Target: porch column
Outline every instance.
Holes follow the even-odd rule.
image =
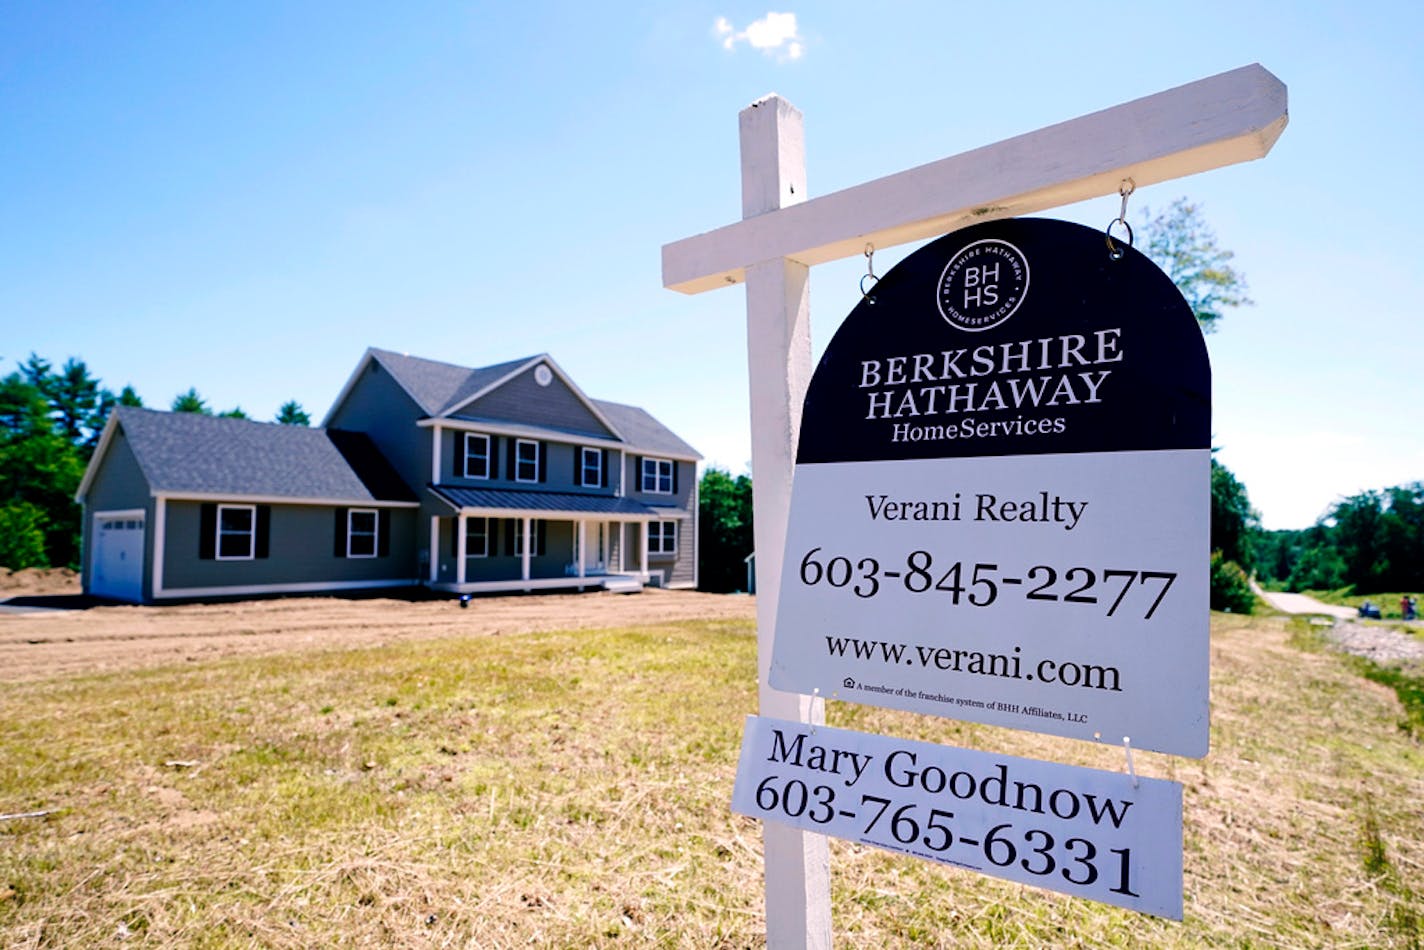
[[[609,522],[605,522],[600,525],[600,539],[599,562],[604,573],[608,573],[611,566],[609,563],[609,556],[610,534],[613,523]]]
[[[523,543],[522,556],[522,579],[526,581],[530,580],[531,572],[532,519],[525,516],[522,520]]]
[[[438,568],[440,547],[439,542],[439,516],[432,516],[430,520],[429,574],[429,580],[432,584],[438,581]]]
[[[578,537],[577,544],[578,549],[577,568],[577,576],[583,579],[586,575],[586,563],[587,521],[582,519],[577,522],[577,533]]]
[[[624,570],[624,554],[627,540],[626,531],[626,523],[622,522],[617,522],[617,529],[619,534],[617,550],[618,561],[617,562],[617,572],[621,574]]]
[[[649,527],[650,523],[646,521],[641,521],[640,540],[641,538],[640,550],[640,571],[646,577],[648,570],[648,557]]]
[[[457,585],[464,585],[466,578],[466,516],[462,513],[455,519],[454,528],[457,532],[457,548],[456,581]]]

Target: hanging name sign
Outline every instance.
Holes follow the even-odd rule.
[[[1160,269],[1135,250],[1113,259],[1100,231],[1053,220],[1012,219],[956,231],[914,252],[879,280],[836,332],[809,384],[801,423],[770,679],[780,689],[1047,733],[1200,757],[1208,748],[1208,603],[1210,372],[1202,333],[1180,292]]]

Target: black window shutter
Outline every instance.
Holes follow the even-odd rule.
[[[511,437],[508,444],[507,469],[506,479],[513,482],[515,478],[515,470],[516,458],[518,454],[516,441]]]
[[[458,518],[450,518],[451,530],[450,534],[451,540],[450,556],[453,558],[458,558],[459,552],[459,534],[460,522]]]
[[[465,478],[467,474],[466,464],[469,434],[461,432],[456,434],[454,441],[454,449],[455,455],[453,467],[454,477]]]
[[[542,519],[535,522],[535,553],[539,556],[544,556],[546,552],[547,530],[547,521]]]
[[[584,448],[576,446],[573,449],[573,484],[580,486],[584,486],[583,469],[583,464]]]
[[[336,558],[346,558],[347,550],[347,530],[348,524],[347,509],[338,507],[334,511],[334,542],[333,553]]]
[[[609,470],[611,465],[612,451],[604,449],[602,453],[601,478],[599,487],[607,488],[610,484],[610,475]]]
[[[672,491],[675,496],[678,492],[678,474],[679,464],[676,460],[672,460],[670,463],[672,471]]]
[[[256,534],[254,544],[256,558],[265,559],[269,557],[270,537],[270,525],[271,507],[267,505],[256,505],[256,522],[255,526]]]
[[[632,479],[636,490],[643,491],[643,486],[642,457],[636,455],[631,457],[633,462],[632,471]]]
[[[515,530],[518,523],[517,519],[505,519],[505,547],[508,554],[512,556],[516,552],[515,537]]]
[[[547,443],[542,441],[538,443],[538,482],[545,482],[547,479],[547,451],[548,447]]]
[[[216,554],[216,539],[217,507],[216,503],[202,503],[200,512],[199,558],[207,560],[214,559]]]
[[[497,478],[499,470],[499,454],[498,449],[500,441],[498,437],[492,435],[488,437],[489,455],[489,461],[487,467],[487,477],[492,478]]]
[[[378,556],[383,557],[388,556],[390,552],[390,534],[391,514],[389,509],[379,509],[378,514]]]

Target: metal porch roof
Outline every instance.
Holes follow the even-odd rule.
[[[430,486],[433,492],[456,508],[485,509],[508,511],[527,511],[533,514],[563,513],[570,514],[657,518],[658,514],[654,509],[625,497],[562,492]]]

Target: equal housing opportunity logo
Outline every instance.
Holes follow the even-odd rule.
[[[1019,307],[1025,298],[1029,284],[1029,267],[1024,254],[1014,245],[1000,239],[985,239],[969,244],[952,257],[942,274],[937,286],[939,312],[952,327],[971,332],[983,331],[1004,323]]]

